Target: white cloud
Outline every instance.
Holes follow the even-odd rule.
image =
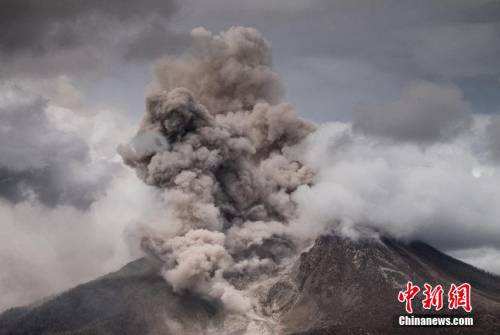
[[[293,195],[301,210],[301,219],[295,228],[298,234],[312,236],[335,227],[343,231],[351,231],[361,227],[367,227],[404,239],[420,239],[432,244],[439,249],[448,251],[469,248],[491,247],[500,245],[500,228],[498,224],[500,196],[500,167],[494,162],[485,160],[486,155],[480,142],[484,136],[484,122],[476,119],[472,130],[447,143],[437,143],[424,148],[415,144],[386,141],[380,138],[361,135],[352,131],[350,124],[332,123],[322,125],[317,132],[310,137],[302,149],[309,165],[318,172],[314,186],[303,186]]]
[[[4,120],[0,129],[3,177],[0,181],[4,197],[0,199],[0,295],[0,310],[17,305],[26,304],[116,269],[140,254],[137,227],[145,223],[154,224],[162,219],[161,212],[163,204],[154,188],[144,185],[131,170],[124,168],[116,152],[116,146],[132,133],[132,122],[115,109],[94,109],[67,77],[56,77],[49,79],[17,82],[3,85],[0,91],[0,119]],[[14,199],[9,198],[6,187],[11,181],[15,187],[22,187],[23,197]],[[67,195],[74,195],[78,199],[85,190],[92,196],[83,208],[71,200]],[[43,195],[48,190],[53,190],[47,195],[56,200],[47,202]],[[56,172],[47,174],[36,172],[48,168]],[[39,193],[38,184],[44,186],[43,192]],[[105,182],[100,182],[100,176],[105,176]]]
[[[498,261],[500,258],[500,250],[493,248],[475,248],[473,249],[469,249],[459,250],[449,253],[454,257],[468,263],[492,273],[500,275],[500,262]]]
[[[139,243],[134,236],[135,225],[151,221],[158,212],[160,204],[154,189],[146,186],[131,172],[123,169],[119,171],[103,196],[93,203],[90,209],[85,211],[69,206],[59,206],[51,209],[35,201],[24,201],[14,205],[0,200],[0,232],[0,269],[0,291],[1,299],[0,310],[17,305],[27,304],[35,300],[71,287],[116,269],[140,254],[138,249]]]

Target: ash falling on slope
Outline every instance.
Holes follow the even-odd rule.
[[[192,49],[182,58],[166,58],[159,62],[155,69],[154,93],[147,98],[145,115],[139,130],[129,144],[120,146],[119,151],[126,164],[134,168],[145,183],[156,186],[164,191],[166,213],[163,227],[153,227],[142,236],[142,248],[164,262],[162,273],[167,282],[178,292],[188,291],[222,303],[228,313],[243,315],[254,314],[255,304],[243,285],[237,284],[235,278],[257,278],[277,267],[282,259],[295,253],[292,238],[286,235],[288,223],[297,217],[296,204],[290,196],[299,186],[311,183],[313,172],[301,162],[290,158],[289,148],[301,141],[316,128],[313,124],[298,117],[288,104],[278,103],[283,90],[279,80],[271,68],[270,44],[253,28],[234,27],[216,36],[200,27],[192,31]]]

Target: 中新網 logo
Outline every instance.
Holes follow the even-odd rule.
[[[444,303],[444,290],[442,285],[431,286],[430,284],[425,283],[422,290],[418,285],[414,285],[411,281],[408,281],[405,288],[398,293],[398,301],[405,304],[405,311],[410,314],[413,313],[412,302],[418,295],[422,291],[423,298],[421,302],[423,309],[429,310],[433,308],[437,311],[443,309]],[[458,286],[452,283],[446,295],[447,301],[447,308],[452,310],[461,308],[467,312],[472,312],[471,299],[471,285],[468,283],[464,283]]]

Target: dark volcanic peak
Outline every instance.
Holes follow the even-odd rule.
[[[421,242],[404,244],[390,238],[353,240],[331,235],[318,238],[312,247],[301,255],[286,273],[279,274],[262,284],[259,299],[265,316],[277,322],[271,333],[282,334],[395,334],[401,333],[466,334],[474,333],[493,334],[500,326],[500,278],[456,260]],[[186,293],[175,293],[159,274],[161,263],[150,258],[143,258],[127,265],[119,271],[75,288],[39,304],[9,310],[0,316],[0,335],[40,334],[244,334],[237,329],[233,332],[226,330],[235,320],[224,320],[223,309],[218,303],[207,301]],[[402,304],[397,301],[397,293],[409,279],[420,286],[425,282],[447,286],[451,283],[470,282],[473,288],[472,294],[473,314],[477,325],[473,329],[455,328],[413,329],[393,327],[393,316],[404,313]],[[414,301],[415,313],[423,313],[418,304]]]
[[[336,236],[321,236],[310,250],[301,255],[296,271],[285,281],[276,282],[277,287],[288,285],[288,295],[278,295],[276,299],[270,299],[267,303],[271,310],[279,312],[286,333],[307,334],[341,334],[350,329],[349,334],[398,333],[409,333],[407,328],[397,329],[392,327],[393,316],[405,313],[402,304],[397,301],[397,294],[409,279],[420,286],[426,283],[441,284],[445,287],[452,283],[470,282],[473,288],[472,299],[479,328],[473,331],[491,331],[500,325],[500,278],[486,273],[446,255],[424,243],[418,242],[407,245],[386,237],[379,240],[367,239],[356,241]],[[415,300],[415,313],[424,313]],[[460,332],[464,329],[448,329],[447,333]]]

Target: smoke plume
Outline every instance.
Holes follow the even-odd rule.
[[[484,141],[484,137],[491,138],[494,121],[468,115],[460,92],[453,88],[442,88],[424,83],[411,87],[407,92],[417,92],[420,99],[402,97],[400,105],[405,117],[411,111],[443,110],[442,106],[449,106],[443,118],[466,120],[468,132],[457,132],[451,137],[441,137],[439,128],[427,140],[380,136],[379,132],[359,131],[359,124],[331,123],[318,128],[297,116],[289,105],[278,102],[283,88],[271,68],[270,45],[255,29],[236,27],[216,36],[200,27],[192,31],[192,50],[181,58],[166,58],[156,64],[152,92],[146,102],[146,112],[139,130],[129,144],[120,146],[119,151],[125,163],[134,168],[143,181],[162,190],[164,203],[163,220],[142,230],[142,249],[163,261],[162,276],[178,292],[191,292],[222,304],[228,315],[246,316],[246,331],[262,326],[253,284],[283,268],[286,258],[296,255],[303,242],[331,230],[349,236],[388,234],[401,239],[422,239],[447,251],[497,245],[498,191],[495,187],[497,163],[487,159],[493,156]],[[385,122],[378,112],[374,114],[379,123]],[[440,128],[446,128],[451,123],[443,122]],[[482,229],[476,229],[476,222],[481,222]],[[407,127],[407,121],[395,126]]]
[[[226,310],[239,314],[251,314],[254,307],[251,297],[245,291],[245,286],[234,279],[241,273],[259,276],[260,272],[275,268],[284,256],[291,254],[294,248],[285,231],[289,222],[297,217],[296,204],[290,196],[299,186],[311,183],[313,172],[297,160],[292,160],[287,153],[290,147],[300,142],[315,129],[314,125],[298,117],[288,104],[276,104],[282,92],[281,84],[271,68],[270,45],[255,29],[234,27],[216,36],[200,27],[192,31],[192,51],[182,59],[167,58],[158,63],[155,73],[154,92],[147,98],[145,115],[139,130],[129,144],[120,146],[119,151],[125,163],[133,168],[144,182],[162,189],[168,214],[162,226],[148,227],[142,240],[143,249],[164,261],[163,276],[177,292],[187,290],[221,302]]]

